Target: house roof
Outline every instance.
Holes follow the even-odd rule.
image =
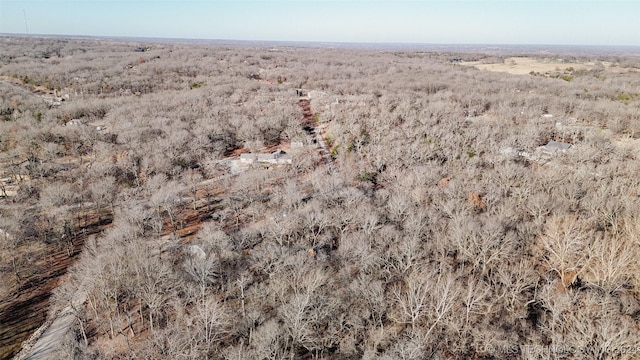
[[[261,161],[261,160],[282,159],[290,159],[290,155],[285,152],[286,151],[280,150],[274,151],[276,152],[266,154],[258,153],[244,153],[240,155],[240,159],[247,159]]]
[[[573,144],[568,143],[553,141],[549,141],[544,147],[550,150],[559,150],[563,151],[569,149],[572,145]]]

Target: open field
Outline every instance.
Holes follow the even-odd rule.
[[[637,359],[640,345],[640,115],[640,60],[634,54],[548,54],[547,59],[498,54],[248,45],[221,45],[0,36],[0,288],[0,358],[119,359],[245,359],[463,359],[540,358],[558,349],[562,358]]]
[[[561,72],[569,68],[580,71],[592,70],[598,67],[608,71],[612,71],[612,62],[601,62],[597,64],[591,61],[581,62],[570,62],[554,60],[525,57],[510,57],[505,59],[503,63],[484,63],[481,61],[469,61],[459,63],[464,66],[472,66],[482,70],[501,72],[518,75],[526,75],[532,72],[537,73],[542,73]],[[636,71],[634,68],[630,71]]]
[[[571,75],[574,73],[598,73],[602,72],[607,73],[623,74],[632,72],[633,73],[640,71],[639,69],[633,67],[621,66],[619,63],[608,61],[565,61],[561,59],[545,59],[529,57],[508,57],[498,62],[472,61],[463,61],[458,63],[463,66],[471,66],[481,70],[506,73],[516,75],[542,75],[546,76],[561,75]]]

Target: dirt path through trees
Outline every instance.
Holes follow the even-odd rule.
[[[320,152],[320,154],[327,164],[327,169],[329,173],[333,173],[333,162],[329,150],[321,132],[318,128],[316,117],[311,108],[311,101],[305,98],[299,99],[298,105],[303,109],[303,115],[302,124],[305,131],[311,139],[312,143],[316,144]]]
[[[54,318],[50,325],[44,325],[40,328],[44,331],[38,338],[37,342],[25,352],[17,357],[16,360],[24,360],[49,359],[57,357],[57,352],[62,339],[77,318],[77,314],[76,310],[86,301],[86,291],[80,289],[76,295],[71,304],[61,311],[61,313]]]

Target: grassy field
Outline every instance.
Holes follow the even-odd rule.
[[[517,75],[526,75],[532,72],[537,73],[545,73],[562,72],[569,68],[574,69],[571,71],[585,71],[595,69],[599,67],[612,72],[616,70],[612,62],[600,62],[597,64],[591,61],[586,61],[570,62],[558,60],[543,59],[527,57],[507,57],[504,62],[496,63],[484,63],[481,61],[472,61],[460,62],[464,66],[472,66],[479,69],[496,72],[502,72]]]

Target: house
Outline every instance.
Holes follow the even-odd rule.
[[[66,125],[64,126],[75,126],[82,125],[82,122],[78,119],[73,119],[64,124]]]
[[[572,145],[573,144],[568,143],[553,141],[554,140],[550,141],[545,145],[541,147],[544,150],[551,152],[564,152],[569,149]]]
[[[255,153],[241,154],[240,157],[240,162],[243,164],[264,163],[269,164],[292,164],[292,157],[288,154],[281,150],[279,150],[269,154],[259,154]]]
[[[530,153],[521,148],[508,146],[500,148],[499,152],[503,156],[510,158],[521,157],[534,161],[544,163],[565,152],[572,147],[572,143],[553,141],[549,141],[547,144],[537,147],[534,152]]]
[[[550,141],[545,145],[541,146],[536,149],[536,153],[540,159],[549,159],[562,153],[565,153],[570,147],[571,149],[572,144],[563,142]]]

